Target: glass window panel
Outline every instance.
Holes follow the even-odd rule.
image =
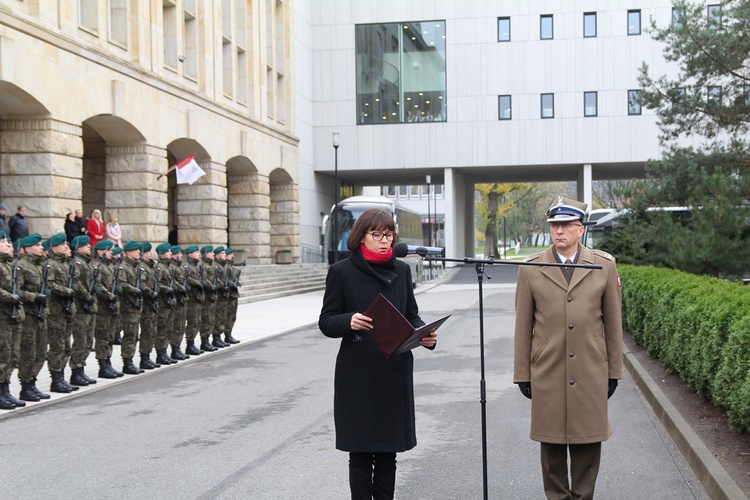
[[[672,25],[673,27],[678,29],[682,27],[682,18],[683,14],[682,10],[677,8],[673,8],[672,11]]]
[[[684,101],[686,93],[686,88],[675,88],[668,93],[672,99],[672,103],[673,109],[678,110],[676,111],[681,111],[684,106]]]
[[[541,94],[541,118],[554,118],[554,94]]]
[[[597,116],[597,92],[584,92],[584,116],[588,117],[592,117]]]
[[[547,39],[553,39],[553,15],[541,15],[540,18],[540,39],[546,40]]]
[[[717,105],[721,105],[722,97],[722,86],[709,86],[707,89],[707,99],[709,103],[713,103]]]
[[[584,37],[597,37],[597,22],[596,13],[584,13]]]
[[[401,185],[399,186],[398,187],[398,197],[401,198],[407,198],[407,186]]]
[[[713,29],[717,29],[720,27],[722,19],[721,6],[719,5],[709,5],[707,8],[707,14],[709,22],[709,28]]]
[[[641,35],[641,10],[630,10],[627,15],[628,27],[628,35]]]
[[[376,124],[433,121],[445,121],[447,117],[446,88],[446,32],[444,20],[401,23],[357,25],[355,29],[357,92],[357,124]]]
[[[498,97],[498,120],[512,120],[512,104],[510,95],[502,95]]]
[[[510,28],[510,17],[502,17],[498,19],[498,41],[511,41]]]
[[[640,90],[628,90],[628,115],[639,115],[642,113],[642,109],[640,99]]]

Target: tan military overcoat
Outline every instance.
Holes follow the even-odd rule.
[[[560,267],[519,266],[516,296],[516,313],[514,355],[514,382],[532,382],[531,440],[560,444],[578,444],[605,441],[611,434],[607,412],[608,379],[620,379],[622,375],[622,331],[620,282],[614,258],[606,253],[581,246],[577,264],[601,264],[602,270],[576,268],[568,285]],[[554,248],[550,247],[542,253],[531,256],[526,260],[538,262],[555,262]]]

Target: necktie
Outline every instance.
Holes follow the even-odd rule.
[[[574,268],[568,267],[563,267],[563,273],[566,280],[569,284],[573,274]],[[564,263],[567,264],[572,264],[572,262],[570,259],[566,259]]]

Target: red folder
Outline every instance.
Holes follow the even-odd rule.
[[[368,333],[388,359],[395,354],[400,354],[420,346],[420,340],[433,330],[437,330],[451,315],[448,315],[416,329],[412,325],[394,305],[380,293],[362,314],[371,318],[373,327]]]

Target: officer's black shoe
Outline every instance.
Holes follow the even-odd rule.
[[[123,358],[123,373],[126,374],[135,375],[139,374],[144,373],[144,370],[139,368],[135,366],[131,358]]]
[[[177,360],[173,359],[167,355],[166,349],[157,349],[156,363],[164,365],[169,365],[173,364],[177,362]]]
[[[36,402],[40,401],[40,397],[36,395],[32,388],[32,383],[28,383],[22,382],[21,384],[22,388],[20,392],[19,397],[22,401]]]
[[[228,333],[225,333],[225,336],[224,341],[230,344],[236,344],[240,343],[240,341],[233,337],[231,333],[232,332]]]
[[[190,359],[190,356],[189,356],[182,352],[178,345],[172,345],[172,348],[171,357],[176,360],[183,360]]]
[[[10,383],[6,382],[2,384],[2,391],[3,395],[6,399],[17,407],[25,407],[26,403],[15,398],[11,393],[9,388],[9,384]]]
[[[113,372],[118,378],[124,376],[124,373],[115,369],[112,365],[111,360],[109,357],[106,361],[109,371]]]
[[[113,345],[121,345],[122,343],[120,332],[117,332],[113,341]]]
[[[161,366],[160,364],[157,364],[150,360],[150,356],[147,354],[141,354],[140,368],[145,370],[149,370],[157,368]]]
[[[70,384],[66,381],[64,373],[64,368],[61,372],[61,383],[68,387],[71,391],[75,391],[79,390],[79,387]]]
[[[205,351],[209,352],[213,352],[218,350],[218,348],[213,346],[210,342],[208,337],[204,337],[201,341],[201,345],[200,348]]]
[[[189,355],[199,355],[205,352],[201,349],[200,349],[195,346],[193,341],[187,341],[187,343],[185,353]]]
[[[99,370],[98,377],[105,379],[115,379],[119,377],[115,372],[110,370],[106,359],[98,359],[99,366]]]
[[[50,392],[65,393],[69,393],[73,391],[73,389],[69,385],[65,383],[62,372],[58,371],[50,371],[52,381],[50,387]]]
[[[0,393],[0,409],[5,410],[15,409],[16,405],[7,399],[6,400],[5,396]]]
[[[70,385],[77,386],[87,386],[89,383],[83,375],[83,369],[79,367],[80,368],[73,368],[72,373],[70,379]]]
[[[231,344],[226,343],[222,340],[220,335],[214,334],[212,344],[214,347],[221,348],[227,347]]]
[[[36,379],[34,379],[34,380],[31,384],[31,388],[34,393],[41,399],[50,399],[51,395],[44,393],[36,387]]]

